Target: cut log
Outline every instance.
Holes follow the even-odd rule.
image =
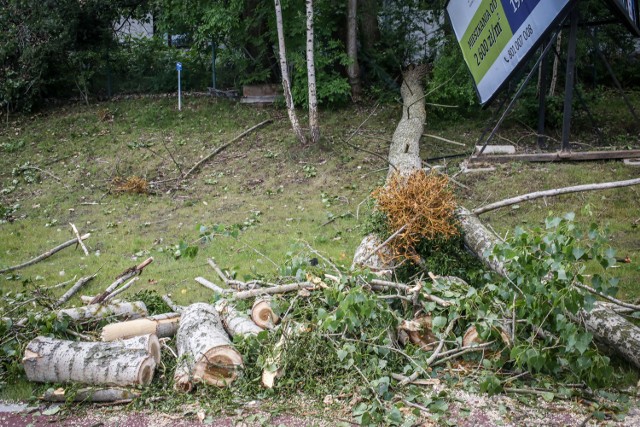
[[[262,328],[249,318],[242,315],[232,306],[227,301],[223,300],[215,305],[215,307],[219,314],[223,323],[223,325],[228,334],[233,337],[237,335],[243,336],[256,335],[264,330]]]
[[[124,339],[147,334],[154,334],[160,338],[171,337],[175,335],[178,329],[180,317],[180,313],[167,313],[129,321],[114,323],[105,326],[102,330],[101,337],[102,341],[112,341],[118,339]]]
[[[113,317],[116,318],[123,318],[134,319],[148,316],[146,305],[141,301],[135,302],[123,302],[105,305],[101,304],[92,304],[85,306],[74,308],[60,310],[57,314],[58,319],[62,320],[66,317],[70,318],[75,321],[81,321]]]
[[[103,342],[78,342],[61,340],[40,336],[33,340],[27,345],[22,363],[29,381],[58,383],[63,382],[76,382],[95,385],[114,385],[118,386],[141,385],[146,385],[151,382],[156,365],[156,361],[148,350],[136,346],[140,344],[137,340],[129,343],[125,341],[107,343]],[[156,337],[155,342],[159,350],[159,345]]]
[[[50,402],[65,402],[70,399],[75,402],[92,402],[96,403],[117,402],[129,402],[141,395],[138,391],[120,388],[82,388],[67,395],[65,388],[59,388],[54,390],[47,390],[44,394],[41,399]]]
[[[174,377],[174,388],[179,391],[190,392],[196,382],[203,382],[218,386],[225,386],[231,383],[237,376],[237,372],[243,365],[241,356],[233,347],[224,329],[220,316],[213,306],[203,303],[197,303],[189,306],[183,311],[177,335],[177,347],[179,360]]]
[[[273,329],[280,319],[272,310],[271,305],[270,298],[264,297],[266,298],[259,298],[255,300],[251,310],[251,317],[255,324],[264,329]]]

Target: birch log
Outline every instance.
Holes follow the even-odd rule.
[[[47,390],[42,397],[42,400],[50,402],[65,402],[69,399],[75,402],[92,402],[96,403],[117,402],[130,402],[141,394],[134,390],[119,388],[87,388],[79,389],[69,396],[64,388],[59,388],[54,390]]]
[[[226,301],[222,299],[215,307],[219,314],[223,323],[223,325],[228,334],[233,337],[237,335],[243,336],[256,335],[264,330],[248,317],[242,315],[232,306]]]
[[[81,321],[104,318],[112,317],[133,319],[147,316],[147,309],[145,305],[141,300],[134,302],[123,302],[105,305],[101,304],[92,304],[85,306],[74,308],[66,309],[58,311],[57,316],[59,320],[63,320],[66,316],[75,321]]]
[[[112,341],[118,339],[124,339],[147,334],[154,334],[160,338],[171,337],[175,335],[178,329],[180,317],[180,313],[167,313],[123,322],[114,323],[107,325],[102,329],[101,336],[102,341]]]
[[[253,321],[257,325],[261,328],[266,329],[273,329],[280,319],[273,311],[271,307],[270,298],[267,297],[263,298],[259,298],[255,300],[251,310],[251,317]]]
[[[589,312],[583,310],[580,314],[580,323],[599,341],[607,345],[640,369],[640,329],[613,311],[607,308],[604,303],[596,302],[593,309]],[[502,276],[508,276],[508,266],[496,259],[490,259],[490,255],[497,241],[495,234],[486,228],[477,217],[464,208],[459,208],[458,215],[464,234],[465,243],[470,250],[490,268]]]
[[[95,385],[113,385],[117,386],[146,385],[151,382],[156,365],[156,361],[147,349],[136,347],[137,342],[126,343],[122,342],[79,342],[60,340],[41,336],[34,339],[27,345],[22,363],[28,380],[36,382],[76,382]],[[155,337],[155,343],[159,346]]]
[[[174,377],[174,388],[179,391],[190,392],[196,382],[203,382],[218,386],[225,386],[231,383],[237,376],[237,370],[243,366],[242,357],[233,347],[228,336],[224,330],[220,316],[213,306],[203,303],[197,303],[189,306],[183,311],[177,335],[177,347],[179,360]]]

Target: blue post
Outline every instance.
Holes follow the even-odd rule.
[[[182,66],[181,62],[177,62],[176,64],[176,68],[178,72],[178,108],[180,112],[181,110],[181,74]]]

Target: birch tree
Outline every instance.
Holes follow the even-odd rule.
[[[282,78],[283,90],[289,116],[295,135],[302,144],[306,144],[306,138],[299,123],[295,109],[291,92],[291,87],[286,56],[286,51],[283,26],[281,2],[280,0],[274,0],[275,4],[276,20],[278,39],[280,63]]]
[[[314,55],[314,47],[313,0],[306,0],[307,28],[306,52],[307,66],[308,87],[309,105],[309,121],[311,141],[314,144],[319,142],[320,136],[317,101]]]

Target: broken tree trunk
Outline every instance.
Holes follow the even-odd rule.
[[[74,308],[66,309],[58,311],[57,315],[58,319],[63,320],[66,316],[76,321],[80,321],[112,317],[133,319],[148,316],[146,305],[141,301],[135,302],[123,302],[105,305],[101,304],[92,304],[85,306]]]
[[[581,322],[594,337],[598,341],[603,342],[640,369],[640,329],[621,316],[606,308],[605,304],[596,302],[593,309],[589,312],[583,310],[580,314]],[[491,269],[504,277],[508,276],[507,266],[499,260],[491,258],[490,254],[498,240],[494,233],[487,229],[477,217],[464,208],[460,208],[457,213],[463,230],[465,243],[469,249]]]
[[[389,151],[389,170],[387,176],[387,183],[391,177],[396,172],[406,176],[417,170],[421,169],[422,164],[419,154],[419,143],[423,133],[426,114],[423,86],[423,80],[427,70],[426,66],[420,65],[408,69],[403,74],[403,82],[401,88],[401,93],[403,101],[403,114],[393,135]],[[354,257],[354,266],[359,265],[378,271],[385,271],[394,267],[390,259],[386,259],[380,250],[375,250],[375,254],[371,255],[375,248],[379,248],[383,242],[375,235],[367,235],[356,250]]]
[[[222,299],[215,307],[219,314],[223,323],[223,325],[228,334],[233,337],[237,335],[243,336],[256,335],[264,330],[262,328],[249,318],[242,315],[232,306],[226,301]]]
[[[102,341],[112,341],[118,339],[122,339],[149,334],[154,334],[160,338],[171,337],[175,335],[179,327],[180,313],[166,313],[145,318],[137,319],[129,321],[114,323],[107,325],[102,329],[101,337]]]
[[[106,343],[102,342],[79,342],[60,340],[40,336],[31,341],[27,346],[22,363],[29,381],[40,382],[77,382],[86,384],[126,386],[131,385],[146,385],[151,382],[156,365],[156,359],[148,350],[152,347],[143,348],[144,343],[137,339]],[[159,344],[156,336],[154,338],[159,355]],[[150,338],[148,342],[154,341]]]
[[[177,335],[177,347],[179,360],[174,377],[174,389],[181,391],[188,392],[192,390],[195,382],[204,382],[218,386],[225,386],[229,384],[236,378],[238,369],[243,366],[241,355],[236,351],[223,327],[220,316],[213,306],[203,303],[197,303],[189,306],[183,311]]]
[[[270,298],[265,297],[263,298],[259,298],[255,300],[251,310],[251,317],[256,324],[260,327],[266,329],[273,329],[280,319],[273,311],[271,307]]]

